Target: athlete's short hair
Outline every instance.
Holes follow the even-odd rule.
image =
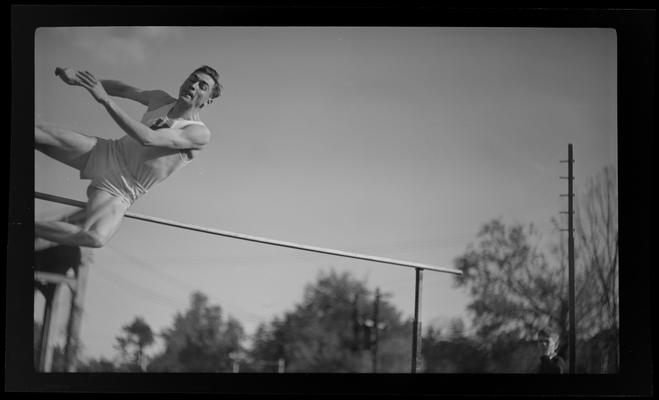
[[[219,75],[217,71],[213,68],[207,65],[203,65],[195,70],[193,73],[199,72],[204,73],[212,77],[215,82],[211,96],[213,99],[221,96],[222,88],[223,88],[219,81]]]

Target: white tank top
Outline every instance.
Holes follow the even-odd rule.
[[[116,142],[123,157],[124,161],[136,183],[145,191],[155,184],[163,180],[192,160],[192,153],[190,149],[184,149],[180,150],[149,146],[144,146],[127,134]],[[146,112],[140,121],[155,130],[166,127],[180,129],[192,124],[205,125],[201,120],[190,120],[178,118],[174,119],[168,118],[167,114],[175,103],[171,103],[154,110]]]

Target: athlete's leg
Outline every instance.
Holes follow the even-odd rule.
[[[70,214],[63,216],[63,217],[59,219],[73,224],[80,225],[86,220],[86,216],[87,214],[86,209],[81,209],[79,210],[74,212]]]
[[[130,205],[120,198],[112,195],[107,192],[91,187],[87,190],[89,200],[87,207],[87,216],[83,224],[83,229],[91,233],[104,245],[117,231],[124,216]]]
[[[86,215],[85,220],[77,225],[66,221],[49,221],[45,222],[39,221],[35,222],[35,236],[60,244],[78,246],[99,248],[104,246],[117,230],[128,207],[127,203],[117,197],[113,196],[106,192],[90,187],[88,191],[89,200],[85,209]]]
[[[53,247],[57,246],[60,244],[38,237],[35,236],[34,246],[34,250],[35,252],[47,249]]]
[[[80,226],[84,222],[86,218],[86,209],[82,209],[66,215],[64,215],[58,218],[57,221],[61,221],[66,222]],[[34,249],[35,251],[39,251],[44,250],[48,248],[58,246],[60,243],[53,242],[45,239],[41,237],[35,236]]]
[[[42,123],[37,123],[35,126],[35,148],[41,152],[55,159],[80,171],[84,169],[91,150],[98,140],[94,137],[77,132],[52,124]]]

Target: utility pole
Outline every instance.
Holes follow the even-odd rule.
[[[568,279],[569,287],[568,291],[569,317],[569,374],[575,374],[576,352],[576,326],[575,309],[576,305],[575,298],[575,266],[574,243],[574,232],[573,219],[574,215],[573,202],[574,198],[573,187],[574,176],[573,175],[573,147],[570,143],[568,146],[568,159],[560,162],[568,162],[568,176],[560,179],[568,179],[568,194],[563,196],[568,196],[568,211],[563,213],[568,213]]]

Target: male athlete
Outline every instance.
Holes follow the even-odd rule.
[[[87,135],[50,124],[36,123],[35,136],[35,146],[37,150],[79,171],[81,179],[91,179],[87,192],[88,200],[86,208],[60,221],[35,221],[35,249],[41,249],[58,244],[99,248],[105,245],[117,230],[127,209],[156,183],[160,182],[188,163],[209,143],[211,132],[199,118],[199,112],[222,93],[218,73],[211,67],[203,66],[193,71],[180,87],[177,99],[161,90],[141,90],[115,80],[97,80],[90,72],[58,67],[54,73],[67,84],[86,88],[96,101],[102,105],[126,135],[116,141]],[[126,98],[147,106],[147,110],[140,122],[130,116],[114,102],[111,96]]]

